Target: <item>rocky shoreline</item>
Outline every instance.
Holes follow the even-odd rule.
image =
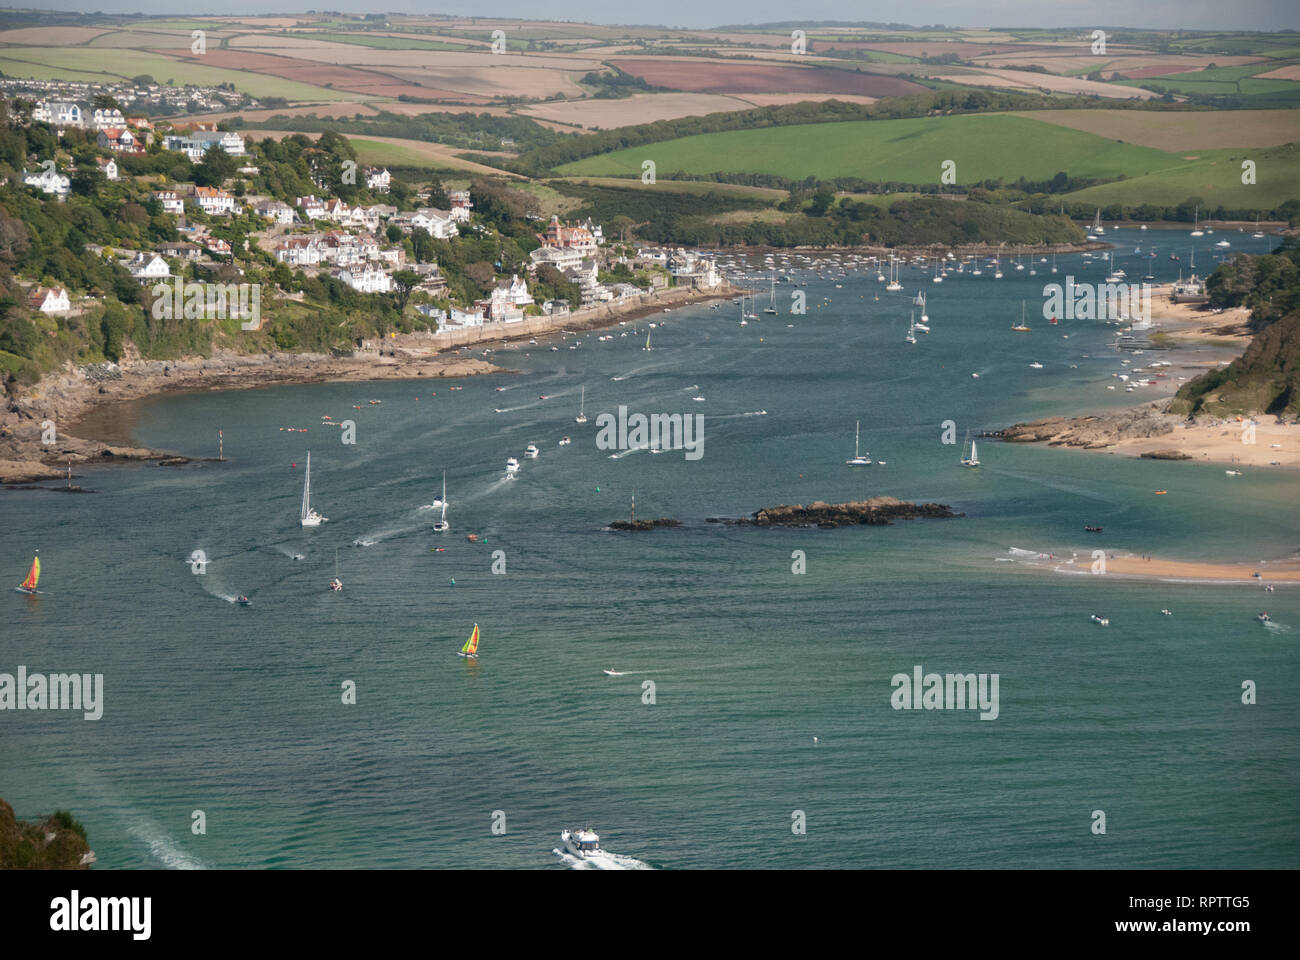
[[[1136,439],[1148,439],[1172,434],[1179,425],[1185,423],[1184,418],[1162,411],[1167,401],[1156,401],[1141,406],[1106,414],[1072,417],[1055,416],[1013,425],[1000,430],[986,432],[984,436],[1014,443],[1046,443],[1052,446],[1078,447],[1085,449],[1105,449],[1123,440]]]
[[[66,477],[68,466],[158,460],[170,466],[190,462],[190,458],[119,442],[128,431],[113,419],[113,405],[161,393],[248,389],[271,385],[340,381],[460,377],[502,371],[485,360],[448,356],[417,358],[386,358],[277,353],[252,356],[218,352],[214,357],[167,361],[124,360],[122,364],[95,364],[44,377],[28,395],[9,400],[0,414],[0,485],[22,484]]]
[[[891,525],[895,520],[920,518],[939,519],[962,517],[965,513],[954,513],[948,505],[933,503],[916,504],[890,496],[878,496],[863,500],[831,505],[819,500],[807,505],[783,505],[760,509],[747,518],[707,518],[707,522],[734,525],[835,528],[858,525]]]
[[[509,371],[484,359],[467,356],[474,345],[601,328],[663,312],[667,309],[731,296],[729,285],[713,291],[677,288],[658,294],[647,302],[607,304],[571,316],[555,318],[546,331],[485,337],[478,341],[440,349],[399,338],[396,343],[347,355],[275,352],[251,355],[218,350],[213,356],[164,361],[128,357],[120,363],[93,364],[49,374],[23,395],[8,400],[0,411],[0,485],[24,484],[65,477],[69,466],[155,460],[170,465],[189,462],[190,458],[130,445],[130,428],[116,408],[123,403],[162,393],[249,389],[277,385],[325,382],[464,377]],[[54,442],[48,442],[47,422],[54,425]]]

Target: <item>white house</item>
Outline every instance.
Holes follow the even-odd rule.
[[[424,230],[437,239],[448,239],[458,236],[459,232],[449,212],[433,208],[419,208],[411,218],[412,228]]]
[[[67,313],[70,309],[70,302],[67,290],[61,287],[51,288],[37,286],[30,293],[28,297],[28,304],[30,308],[35,309],[47,314],[56,314]]]
[[[82,126],[82,114],[80,106],[72,102],[64,101],[60,102],[43,102],[37,105],[33,110],[32,116],[34,120],[51,124],[61,128]]]
[[[368,265],[362,268],[344,269],[337,274],[336,278],[359,292],[368,293],[384,293],[390,291],[392,286],[391,276],[381,270]]]
[[[535,267],[545,265],[549,265],[562,272],[577,268],[584,258],[578,249],[543,246],[533,250],[530,254],[530,259]]]
[[[164,212],[175,214],[183,214],[183,201],[175,191],[153,191],[153,197],[159,201]]]
[[[25,185],[36,187],[46,193],[62,197],[66,197],[70,191],[70,178],[58,172],[50,165],[35,173],[24,170],[22,174],[22,179]]]
[[[257,204],[254,209],[257,215],[274,223],[287,225],[294,223],[295,215],[293,209],[281,201],[275,200],[268,200]]]
[[[171,274],[168,264],[160,255],[141,253],[127,263],[127,267],[132,276],[143,283],[155,280],[170,278]]]
[[[368,189],[384,193],[389,192],[391,181],[391,174],[385,169],[377,170],[374,168],[368,168],[366,172],[366,185]]]
[[[501,285],[494,289],[492,299],[505,299],[517,307],[521,307],[534,303],[534,299],[529,293],[526,282],[516,275],[512,275],[510,283]]]
[[[301,209],[304,219],[309,221],[313,220],[324,219],[326,210],[326,202],[312,195],[296,198],[296,206]]]
[[[107,158],[97,157],[96,162],[99,168],[107,180],[114,181],[119,180],[119,171],[116,161],[112,158]]]
[[[304,237],[291,237],[276,245],[274,252],[277,260],[295,266],[314,266],[319,264],[322,258],[320,244],[316,238]]]
[[[485,320],[484,310],[480,309],[469,311],[463,310],[453,305],[450,309],[449,327],[465,328],[482,326]]]
[[[233,132],[215,131],[196,131],[188,135],[169,135],[164,140],[165,149],[184,153],[192,161],[199,162],[208,149],[215,145],[220,146],[229,156],[242,156],[246,154],[243,138]]]
[[[104,109],[98,108],[94,111],[92,123],[95,130],[102,130],[108,128],[121,128],[126,126],[126,122],[120,109]]]
[[[235,198],[223,190],[217,188],[198,186],[194,192],[194,202],[208,215],[229,215],[235,210]]]

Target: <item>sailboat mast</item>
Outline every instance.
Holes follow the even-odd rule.
[[[310,507],[310,452],[308,452],[305,474],[305,478],[301,514],[303,519],[308,518]]]

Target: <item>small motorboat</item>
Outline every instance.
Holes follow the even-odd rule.
[[[1033,369],[1043,369],[1044,365],[1040,362],[1035,361],[1030,363],[1029,366]]]
[[[612,669],[606,669],[602,671],[605,675],[613,677],[626,675],[625,672],[616,671]]]
[[[1263,612],[1258,614],[1256,618],[1259,622],[1263,623],[1267,623],[1272,622],[1272,619],[1267,612]]]
[[[1089,617],[1091,621],[1102,626],[1109,626],[1109,619],[1100,617],[1094,614]]]
[[[519,469],[520,465],[518,459],[511,457],[506,460],[506,470],[507,476],[513,476]]]
[[[1156,490],[1158,491],[1154,491],[1155,495],[1165,495],[1167,494],[1167,490]]]
[[[1084,529],[1086,532],[1090,532],[1099,533],[1103,531],[1103,526],[1097,526],[1085,525]]]
[[[1172,611],[1166,608],[1164,608],[1160,611],[1162,615],[1168,616],[1172,616]]]
[[[593,831],[587,830],[562,830],[561,837],[564,851],[581,860],[604,858],[606,854],[599,848],[599,836]]]
[[[534,459],[538,457],[540,452],[536,445],[530,443],[526,448],[524,454],[526,458]]]
[[[342,582],[338,577],[334,577],[329,582],[329,587],[330,591],[335,592],[341,591],[343,586]]]
[[[572,442],[570,437],[564,436],[558,443],[559,446],[568,445]]]
[[[480,542],[480,538],[477,534],[469,533],[466,538],[468,542],[475,543]]]
[[[240,595],[237,599],[237,604],[241,606],[247,606],[251,605],[251,600],[245,595]]]

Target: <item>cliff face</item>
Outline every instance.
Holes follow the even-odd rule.
[[[1263,329],[1254,338],[1243,355],[1224,368],[1206,374],[1184,385],[1178,392],[1173,411],[1194,415],[1201,412],[1220,415],[1261,413],[1283,415],[1300,415],[1300,313],[1280,318]]]
[[[59,811],[38,821],[18,821],[11,806],[0,798],[0,869],[71,869],[88,869],[95,858],[88,845],[84,828],[65,811]]]

